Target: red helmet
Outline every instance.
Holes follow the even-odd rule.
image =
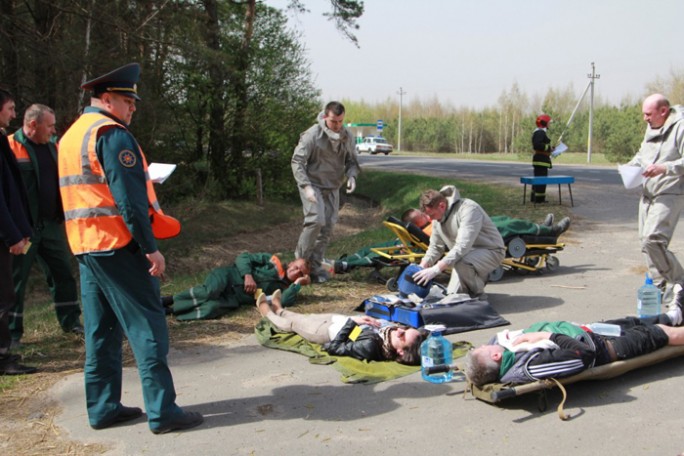
[[[543,115],[539,115],[536,119],[536,124],[538,128],[546,128],[551,121],[551,117],[545,114],[541,114]]]

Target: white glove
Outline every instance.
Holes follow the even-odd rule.
[[[311,185],[307,185],[304,189],[305,198],[309,201],[313,203],[317,202],[316,194],[314,189]]]
[[[353,177],[349,177],[347,181],[347,188],[346,193],[350,194],[351,193],[355,191],[356,185],[355,178]]]
[[[423,269],[415,273],[412,277],[418,285],[426,285],[432,280],[439,274],[441,273],[441,270],[437,264],[429,268]]]

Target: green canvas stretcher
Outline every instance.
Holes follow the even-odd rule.
[[[619,361],[585,370],[580,373],[570,377],[555,379],[547,379],[529,383],[516,385],[497,383],[488,384],[481,387],[470,384],[471,393],[477,398],[489,403],[496,404],[506,399],[523,395],[529,393],[558,387],[562,389],[565,396],[564,386],[581,381],[592,380],[606,380],[622,375],[633,370],[657,364],[677,357],[684,356],[684,346],[666,346],[654,352],[634,358]],[[562,409],[565,397],[558,408],[560,419],[565,419]]]
[[[392,361],[363,361],[348,357],[342,357],[332,356],[325,352],[320,345],[309,342],[295,333],[283,332],[279,330],[265,317],[255,326],[255,334],[260,344],[267,347],[299,353],[308,357],[310,363],[315,364],[331,365],[341,373],[341,380],[346,383],[363,383],[370,384],[390,380],[420,371],[420,366],[408,366]],[[453,359],[457,359],[465,355],[472,346],[469,342],[462,341],[454,343]]]

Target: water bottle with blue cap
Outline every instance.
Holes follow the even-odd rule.
[[[421,345],[421,374],[423,379],[432,383],[442,383],[450,381],[453,377],[453,373],[451,369],[442,372],[432,373],[428,372],[428,369],[435,366],[448,366],[452,364],[453,350],[452,343],[442,335],[446,329],[444,325],[426,325],[424,328],[430,331],[430,335]]]

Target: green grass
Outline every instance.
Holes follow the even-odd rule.
[[[392,155],[407,156],[422,156],[434,158],[473,160],[513,162],[526,163],[531,162],[531,155],[524,154],[520,155],[511,153],[483,153],[479,154],[471,153],[443,153],[403,151],[398,153],[395,151]],[[592,153],[590,164],[588,163],[586,152],[566,152],[554,159],[554,163],[562,164],[581,165],[589,164],[593,166],[615,166],[615,164],[607,160],[603,154]]]

